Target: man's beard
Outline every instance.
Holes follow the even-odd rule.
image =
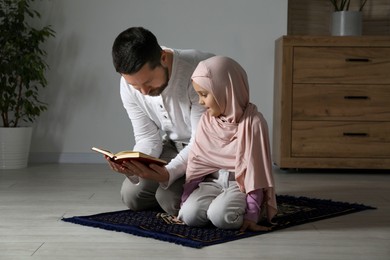
[[[169,73],[168,68],[164,67],[163,66],[165,77],[165,81],[161,86],[150,91],[147,95],[150,96],[158,96],[165,90],[168,85],[169,79]]]

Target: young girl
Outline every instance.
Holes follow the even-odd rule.
[[[268,220],[271,221],[277,210],[271,163],[268,129],[267,123],[255,105],[249,102],[249,87],[246,73],[242,67],[230,57],[215,56],[199,63],[192,76],[193,86],[199,96],[199,103],[204,106],[207,110],[202,116],[198,126],[195,139],[189,156],[181,208],[177,217],[189,226],[204,226],[210,222],[218,228],[260,231],[268,230],[268,228],[257,224],[260,219],[262,211],[266,211]]]

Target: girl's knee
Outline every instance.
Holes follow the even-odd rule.
[[[207,212],[207,216],[214,226],[215,226],[222,229],[238,229],[242,226],[243,222],[243,219],[245,211],[243,209],[239,208],[234,208],[222,207],[219,205],[211,204]]]

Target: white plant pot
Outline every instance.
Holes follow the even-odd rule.
[[[332,15],[331,34],[334,36],[360,36],[362,33],[362,13],[358,11],[339,11],[337,12],[333,12]]]
[[[30,148],[32,132],[32,127],[0,127],[0,169],[18,169],[27,167]]]

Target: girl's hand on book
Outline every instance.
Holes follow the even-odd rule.
[[[148,166],[141,163],[137,161],[133,160],[134,161],[124,161],[121,165],[125,168],[126,173],[130,173],[130,175],[135,175],[141,178],[146,179],[153,180],[157,182],[167,182],[169,179],[169,174],[167,170],[164,166],[160,166],[155,164],[151,164]]]

